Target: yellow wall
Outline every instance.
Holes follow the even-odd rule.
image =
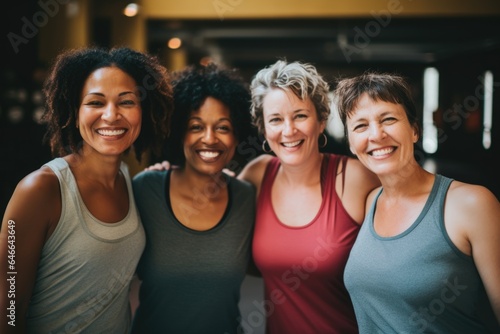
[[[46,62],[51,62],[53,59],[62,49],[73,48],[87,45],[89,42],[89,6],[87,1],[78,1],[73,3],[69,2],[69,4],[54,6],[47,8],[41,8],[38,12],[40,16],[45,15],[48,17],[47,24],[40,26],[40,33],[38,41],[39,45],[39,59]]]
[[[146,38],[145,19],[143,15],[139,15],[135,17],[127,17],[123,15],[117,15],[113,17],[112,24],[112,37],[113,45],[128,46],[134,49],[141,51],[145,51],[146,47]]]
[[[121,14],[127,1],[123,0],[75,0],[73,1],[64,1],[49,19],[47,24],[40,28],[39,49],[39,58],[43,61],[50,61],[63,49],[87,45],[90,41],[90,29],[92,17],[106,17],[112,20],[112,45],[126,45],[141,51],[145,50],[146,20],[151,19],[216,19],[220,20],[229,19],[315,18],[370,17],[377,13],[388,12],[403,17],[462,16],[466,17],[500,15],[500,7],[497,0],[476,0],[472,1],[440,0],[283,0],[137,0],[141,7],[140,15],[131,19]]]
[[[152,18],[198,18],[208,19],[213,18],[217,19],[252,18],[289,18],[362,17],[371,16],[373,12],[384,10],[400,10],[399,15],[404,16],[467,16],[500,14],[500,7],[497,0],[471,0],[467,1],[447,0],[306,0],[198,0],[166,1],[150,0],[139,0],[145,16]]]

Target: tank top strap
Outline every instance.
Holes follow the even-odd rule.
[[[257,203],[257,207],[264,207],[270,200],[270,195],[272,186],[278,170],[280,166],[279,158],[273,157],[269,162],[266,167],[263,178],[261,182],[261,187],[258,198]]]
[[[341,183],[342,181],[341,187],[342,190],[341,193],[342,196],[344,191],[345,185],[345,173],[347,162],[348,157],[347,156],[339,155],[329,154],[325,156],[330,162],[331,160],[330,168],[329,166],[330,170],[329,176],[330,175],[334,178],[330,183],[334,185],[336,181],[337,172],[339,162],[341,165]]]
[[[342,162],[342,171],[341,169],[342,177],[342,193],[343,193],[345,181],[345,172],[347,157],[333,154],[325,153],[324,155],[321,172],[321,181],[323,193],[334,191],[335,193],[335,188],[338,164]]]
[[[272,182],[275,178],[280,166],[280,162],[278,158],[277,157],[273,157],[269,162],[266,167],[266,168],[262,182],[262,188],[266,187],[266,188],[272,185]]]
[[[345,173],[347,162],[348,157],[347,156],[343,156],[341,162],[342,160],[342,171],[341,169],[342,177],[342,190],[341,194],[343,195],[343,194],[345,187],[345,177],[346,173]]]

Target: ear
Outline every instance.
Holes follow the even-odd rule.
[[[320,123],[320,133],[323,133],[325,131],[327,123],[327,120],[322,120]]]
[[[417,142],[419,138],[418,129],[416,126],[413,126],[413,143],[416,143]]]

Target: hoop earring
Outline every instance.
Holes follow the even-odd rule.
[[[269,147],[269,150],[267,150],[265,149],[265,145],[267,141],[268,140],[264,140],[262,143],[262,149],[265,153],[269,153],[273,151],[272,150],[268,144]]]
[[[320,148],[324,148],[327,144],[328,140],[326,135],[324,135],[326,134],[322,132],[321,135],[323,136],[324,140],[324,141],[323,145],[319,145]]]

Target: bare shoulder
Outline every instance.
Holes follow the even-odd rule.
[[[14,236],[15,244],[15,269],[21,274],[16,280],[16,307],[21,327],[28,306],[34,284],[43,246],[58,222],[61,209],[59,183],[56,175],[47,166],[42,168],[27,175],[19,182],[8,204],[4,214],[0,234],[0,266],[6,269],[9,249],[9,241]],[[7,300],[0,297],[0,305]],[[5,286],[0,281],[0,286],[3,290]]]
[[[480,243],[486,244],[489,238],[493,238],[497,240],[500,236],[500,203],[494,194],[485,187],[461,182],[453,180],[447,193],[444,208],[444,217],[446,229],[455,243],[464,253],[469,254],[472,252],[471,245],[473,249]]]
[[[363,189],[365,194],[377,187],[380,186],[380,182],[377,176],[369,170],[358,160],[354,158],[349,157],[346,162],[346,179],[347,187],[358,189]]]
[[[461,212],[461,214],[470,214],[474,215],[479,213],[484,210],[487,212],[497,213],[497,217],[500,217],[498,214],[500,209],[500,203],[494,194],[484,186],[471,184],[458,181],[453,181],[450,186],[449,190],[447,194],[446,205],[448,208],[456,212]]]
[[[24,177],[17,185],[7,206],[4,216],[4,220],[14,220],[19,224],[32,226],[33,221],[43,225],[50,222],[57,221],[60,214],[61,200],[59,182],[57,176],[47,167],[43,167]]]
[[[260,189],[260,185],[262,181],[266,168],[269,162],[273,159],[273,155],[263,154],[250,161],[237,176],[238,178],[249,182],[257,188],[255,189]]]
[[[380,185],[378,178],[361,164],[358,160],[350,157],[346,159],[345,174],[345,183],[339,182],[341,176],[340,171],[343,166],[339,166],[336,184],[336,190],[341,200],[344,207],[351,217],[358,223],[362,223],[365,216],[365,211],[368,204],[367,199],[368,195],[372,190]]]
[[[32,194],[34,196],[45,195],[41,197],[49,197],[48,195],[53,193],[55,191],[59,192],[59,181],[57,177],[51,169],[47,167],[43,167],[29,174],[22,179],[17,186],[15,192],[19,192],[24,193],[24,195]]]
[[[494,194],[486,187],[453,181],[447,194],[445,205],[445,224],[452,240],[459,249],[466,254],[472,256],[482,280],[489,299],[497,318],[500,319],[500,286],[497,281],[500,274],[500,203]]]

